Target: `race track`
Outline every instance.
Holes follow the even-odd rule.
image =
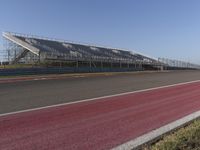
[[[180,85],[136,93],[132,93],[113,97],[103,98],[97,100],[79,103],[33,111],[5,116],[0,117],[0,149],[7,150],[15,149],[16,150],[33,150],[38,149],[43,150],[47,149],[51,150],[56,149],[63,150],[67,149],[72,150],[88,149],[103,150],[110,149],[135,138],[180,118],[197,111],[200,109],[200,81],[184,85]]]
[[[147,90],[143,90],[151,87],[155,87],[200,79],[200,71],[188,71],[182,72],[177,72],[161,73],[118,75],[97,77],[87,77],[59,79],[55,80],[33,81],[6,83],[0,84],[0,108],[1,112],[0,119],[0,149],[7,150],[16,149],[14,150],[57,149],[61,150],[70,149],[68,150],[91,149],[104,150],[114,148],[126,142],[134,139],[144,134],[190,114],[200,110],[200,81],[184,84]],[[4,113],[10,113],[14,110],[19,111],[28,108],[33,108],[66,102],[73,102],[87,98],[99,97],[99,96],[111,95],[112,96],[85,101],[37,110],[4,115]],[[123,93],[124,92],[131,92],[124,94],[113,96],[111,94]],[[139,89],[143,91],[133,92]]]
[[[53,80],[37,80],[21,82],[4,83],[0,83],[0,114],[29,109],[63,103],[70,102],[92,98],[122,93],[127,92],[155,87],[172,84],[183,82],[196,80],[200,79],[200,71],[176,71],[174,72],[152,73],[129,74],[111,75],[89,77],[85,76],[78,76]]]

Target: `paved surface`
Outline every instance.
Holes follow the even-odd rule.
[[[98,100],[79,103],[53,108],[35,111],[0,117],[0,149],[5,150],[9,150],[13,149],[18,150],[34,150],[38,149],[43,150],[67,150],[78,150],[82,149],[103,150],[110,149],[146,133],[152,130],[199,110],[200,108],[200,82],[193,83],[149,91],[129,94],[121,96],[100,99]]]
[[[0,83],[0,114],[5,113],[27,109],[39,107],[56,104],[69,102],[91,98],[115,94],[132,91],[165,85],[194,80],[200,79],[200,71],[177,71],[175,72],[156,73],[126,74],[118,74],[118,75],[90,77],[82,76],[69,77],[60,79],[52,80],[24,81],[26,82]]]

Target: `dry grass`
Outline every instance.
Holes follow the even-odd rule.
[[[197,120],[195,121],[189,125],[183,128],[182,128],[175,132],[171,134],[166,136],[161,140],[156,143],[148,148],[144,148],[144,150],[200,150],[200,120]]]
[[[30,64],[15,64],[13,65],[7,65],[3,66],[5,65],[0,65],[0,69],[7,69],[20,68],[30,68],[34,66]]]

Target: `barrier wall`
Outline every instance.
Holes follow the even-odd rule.
[[[81,73],[98,72],[122,72],[137,71],[141,71],[144,69],[140,68],[92,68],[82,67],[78,68],[70,67],[60,68],[56,67],[58,68],[27,68],[9,69],[0,69],[0,76],[11,76],[28,75],[32,75],[49,74],[56,74],[73,73]]]

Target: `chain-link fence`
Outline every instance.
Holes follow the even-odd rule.
[[[191,63],[189,62],[172,59],[164,58],[160,58],[157,60],[163,63],[167,66],[169,67],[182,68],[199,69],[200,69],[200,65]]]

